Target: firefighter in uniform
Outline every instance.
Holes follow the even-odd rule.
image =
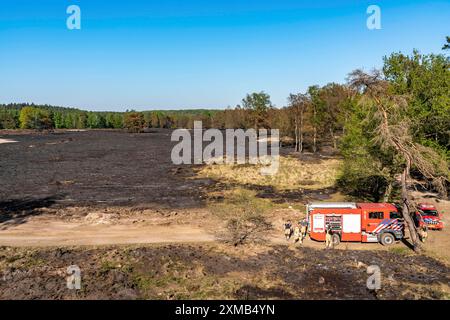
[[[294,243],[297,243],[299,240],[301,244],[302,243],[301,236],[300,227],[298,226],[297,225],[294,229]]]
[[[327,224],[326,227],[325,232],[326,230],[326,242],[325,242],[327,250],[328,248],[332,248],[332,229],[330,224]]]
[[[428,232],[427,228],[428,229],[426,225],[424,225],[424,226],[420,228],[418,233],[419,235],[420,240],[425,243],[426,240],[428,236]]]
[[[303,219],[300,224],[301,226],[301,230],[300,243],[303,243],[303,241],[306,236],[307,230],[307,226],[308,224],[306,219]]]
[[[289,240],[292,234],[292,224],[291,220],[287,220],[287,221],[284,225],[284,233],[287,241]]]

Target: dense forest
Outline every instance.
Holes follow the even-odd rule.
[[[44,130],[64,128],[116,128],[125,128],[136,133],[146,128],[192,128],[194,120],[202,120],[204,128],[279,128],[283,143],[288,143],[299,152],[316,152],[325,147],[335,149],[344,157],[344,164],[339,184],[349,193],[375,200],[386,199],[394,192],[396,179],[406,165],[409,173],[425,178],[434,189],[444,193],[448,189],[450,153],[450,58],[445,54],[425,54],[415,51],[409,55],[394,53],[385,57],[382,69],[369,72],[358,70],[351,72],[346,83],[332,83],[322,86],[311,86],[304,92],[290,94],[285,107],[277,108],[273,106],[267,93],[261,92],[248,94],[237,107],[220,110],[208,110],[100,112],[94,112],[45,105],[19,104],[0,105],[0,129],[33,129]],[[443,50],[449,50],[449,38]]]
[[[34,129],[38,130],[59,129],[120,129],[125,128],[125,120],[127,115],[134,113],[134,111],[120,112],[96,112],[56,106],[31,104],[25,103],[14,103],[12,104],[0,104],[0,129]],[[216,111],[201,109],[194,109],[196,110],[152,111],[138,112],[145,120],[143,127],[164,128],[174,128],[189,127],[192,123],[194,119],[199,119],[209,120]]]

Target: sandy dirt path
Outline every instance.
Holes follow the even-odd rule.
[[[70,221],[61,220],[50,217],[36,217],[24,223],[0,229],[0,246],[27,247],[80,246],[114,245],[137,244],[192,243],[213,242],[217,240],[209,228],[193,223],[167,224],[133,223],[134,219],[124,219],[116,224],[96,224],[88,223],[82,220]],[[431,231],[428,242],[424,246],[429,253],[450,262],[450,233],[448,228],[443,231]],[[337,248],[341,250],[389,250],[393,248],[406,248],[405,244],[399,242],[387,248],[377,243],[341,243]],[[267,240],[273,244],[287,245],[291,247],[299,247],[301,244],[294,244],[292,240],[286,241],[282,232],[274,231]],[[319,249],[324,248],[324,243],[306,239],[302,246]]]
[[[44,221],[41,219],[36,219],[17,226],[11,226],[4,230],[0,230],[0,245],[21,247],[22,246],[31,246],[35,247],[56,246],[97,245],[128,244],[169,243],[181,243],[214,241],[214,236],[209,234],[199,227],[190,225],[152,225],[125,223],[117,224],[113,225],[105,224],[92,225],[81,222],[55,221]]]
[[[117,224],[91,224],[80,221],[67,221],[38,217],[19,225],[11,226],[0,231],[0,246],[29,247],[64,246],[79,246],[129,244],[175,243],[216,242],[214,234],[205,228],[192,224],[154,225],[142,223],[135,224],[125,220]],[[294,247],[301,245],[294,244],[292,240],[286,241],[282,232],[274,231],[268,238],[269,243],[287,245]],[[345,249],[349,247],[353,249],[374,249],[381,246],[376,244],[342,243],[339,248]],[[303,245],[308,247],[323,248],[324,243],[306,239]]]
[[[29,247],[70,246],[86,246],[126,244],[187,243],[215,242],[216,238],[213,231],[214,225],[205,218],[205,213],[191,213],[190,218],[177,221],[170,218],[155,218],[140,216],[125,217],[115,221],[104,220],[101,215],[95,219],[79,218],[72,220],[66,220],[58,218],[50,214],[32,217],[22,224],[0,224],[0,246]],[[441,211],[443,220],[446,227],[443,231],[430,231],[428,240],[424,245],[425,251],[431,255],[450,262],[450,213],[450,202],[443,201],[436,204]],[[337,248],[343,250],[388,250],[399,248],[407,252],[405,244],[400,242],[387,248],[377,243],[341,243]],[[295,247],[300,245],[284,239],[282,230],[273,230],[267,242]],[[303,246],[319,249],[324,248],[324,243],[306,239]],[[274,224],[279,226],[281,220],[277,219]]]
[[[9,139],[6,139],[0,138],[0,144],[11,143],[16,143],[17,141]]]

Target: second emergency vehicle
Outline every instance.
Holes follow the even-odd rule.
[[[426,226],[428,229],[439,230],[443,230],[444,225],[441,219],[440,214],[435,206],[431,204],[423,203],[418,204],[418,210],[419,210],[416,214],[414,218],[417,227],[424,227]]]

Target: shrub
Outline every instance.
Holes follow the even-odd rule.
[[[48,130],[54,127],[53,121],[51,115],[49,111],[33,107],[25,107],[21,109],[19,116],[20,128],[25,129]]]
[[[264,242],[271,229],[273,228],[272,224],[266,220],[266,214],[271,210],[271,203],[265,199],[256,198],[255,192],[239,188],[231,191],[221,203],[210,204],[212,210],[218,217],[226,222],[224,230],[218,230],[216,234],[219,240],[232,244],[235,246],[242,245],[247,243]]]
[[[129,132],[138,133],[143,131],[145,123],[145,119],[143,114],[139,112],[129,112],[124,115],[124,126]]]

